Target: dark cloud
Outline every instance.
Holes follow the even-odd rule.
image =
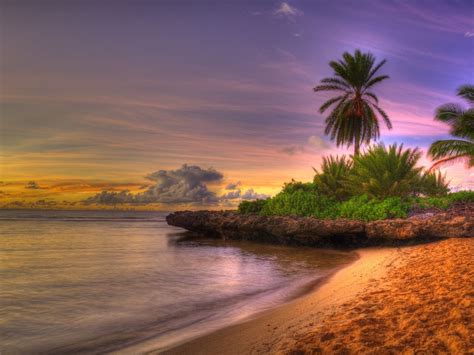
[[[214,192],[208,190],[207,183],[220,183],[224,175],[213,168],[203,169],[198,166],[184,164],[181,168],[174,170],[160,170],[149,174],[146,178],[154,183],[150,186],[148,186],[144,192],[133,194],[128,191],[113,192],[103,191],[84,201],[88,203],[109,204],[130,203],[142,204],[153,203],[176,204],[182,203],[201,204],[206,204],[215,203],[219,200]]]
[[[234,183],[230,183],[224,188],[227,190],[233,190],[238,189],[236,188],[242,184],[240,183],[242,182],[238,181]]]
[[[7,209],[8,207],[12,208],[19,207],[23,207],[25,206],[25,202],[24,201],[16,200],[17,201],[12,201],[6,204]]]
[[[223,175],[222,173],[212,168],[204,169],[198,166],[185,164],[181,168],[174,170],[161,170],[151,173],[145,177],[154,184],[147,186],[145,191],[136,193],[132,193],[128,190],[118,191],[109,191],[105,190],[83,201],[86,204],[94,204],[113,205],[125,203],[132,204],[147,204],[152,203],[175,204],[214,204],[225,203],[236,200],[247,200],[264,199],[269,197],[268,195],[256,193],[252,188],[244,192],[237,188],[241,185],[241,182],[230,183],[224,188],[230,192],[219,197],[212,191],[208,190],[208,184],[218,183],[222,183]]]
[[[216,202],[217,198],[214,192],[209,191],[206,184],[219,182],[223,179],[223,174],[212,168],[208,169],[203,169],[198,166],[189,166],[185,164],[180,169],[172,170],[160,170],[147,176],[150,181],[155,183],[145,191],[136,195],[137,202],[146,203],[154,202],[165,203],[209,203]]]
[[[243,194],[240,189],[234,191],[228,192],[228,193],[221,196],[221,199],[225,201],[226,200],[233,200],[238,199],[247,200],[266,199],[270,197],[269,195],[258,193],[256,192],[251,188],[246,191]]]
[[[124,203],[135,203],[135,199],[134,195],[127,190],[118,192],[110,191],[103,191],[83,201],[87,204],[97,204],[112,205]]]
[[[32,204],[32,206],[37,207],[53,207],[58,205],[57,201],[51,200],[40,199]]]
[[[42,187],[41,187],[34,181],[29,181],[25,186],[26,189],[42,189]]]
[[[236,191],[231,191],[221,196],[221,199],[224,200],[231,200],[240,198],[241,194],[241,190],[234,190]]]
[[[269,195],[264,194],[255,192],[252,188],[250,189],[249,189],[240,197],[244,200],[251,200],[262,199],[266,199],[270,197]]]

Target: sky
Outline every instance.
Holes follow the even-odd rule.
[[[391,76],[375,89],[393,124],[393,130],[382,129],[380,141],[389,144],[397,142],[426,151],[432,141],[449,137],[447,126],[432,119],[437,106],[449,102],[459,102],[454,93],[461,84],[474,83],[474,1],[357,1],[301,0],[275,1],[193,1],[189,0],[133,1],[49,1],[1,0],[0,5],[0,207],[67,208],[106,208],[124,202],[135,208],[175,209],[200,207],[225,208],[234,206],[242,199],[263,198],[277,193],[283,184],[291,180],[310,181],[325,155],[351,152],[338,147],[324,135],[324,117],[317,110],[329,95],[311,91],[321,78],[331,76],[329,61],[340,58],[343,52],[359,49],[373,53],[378,60],[388,59],[380,73]],[[474,188],[474,174],[460,163],[443,168],[454,188]],[[422,165],[430,166],[430,160],[423,153]]]

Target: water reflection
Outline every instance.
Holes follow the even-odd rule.
[[[144,212],[95,212],[35,211],[33,215],[23,211],[1,211],[0,216],[0,276],[2,281],[0,289],[0,350],[5,352],[72,351],[103,351],[117,349],[153,336],[163,346],[203,331],[214,329],[281,302],[303,284],[323,274],[329,269],[349,261],[354,256],[341,252],[303,248],[293,248],[240,241],[231,242],[211,239],[191,240],[177,228],[167,226],[163,214]]]

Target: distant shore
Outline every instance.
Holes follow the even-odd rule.
[[[412,353],[418,351],[429,353],[472,353],[474,349],[474,309],[473,304],[474,290],[472,284],[474,277],[474,238],[453,238],[432,243],[400,248],[371,248],[359,250],[360,259],[338,272],[326,283],[311,293],[274,310],[263,313],[256,319],[223,329],[168,350],[167,354],[248,354],[271,353],[290,354],[321,353],[325,354],[340,353]]]

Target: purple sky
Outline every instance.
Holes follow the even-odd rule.
[[[376,89],[393,123],[393,131],[382,131],[382,142],[400,142],[425,149],[435,140],[446,136],[447,127],[433,121],[433,112],[438,105],[455,100],[455,89],[462,84],[474,82],[474,1],[286,1],[26,1],[1,2],[1,150],[3,158],[1,181],[11,183],[10,200],[26,198],[79,199],[104,189],[136,189],[146,181],[143,177],[155,171],[176,169],[185,163],[218,170],[224,177],[208,188],[222,194],[227,183],[241,181],[242,191],[252,188],[271,195],[290,178],[310,180],[323,155],[342,151],[323,136],[324,118],[316,111],[327,96],[313,93],[312,89],[322,77],[330,76],[329,61],[357,48],[388,60],[382,71],[392,77]],[[473,175],[460,164],[447,169],[454,185],[473,186]],[[33,180],[44,187],[40,194],[22,190],[25,182]],[[68,187],[58,192],[59,185]]]

